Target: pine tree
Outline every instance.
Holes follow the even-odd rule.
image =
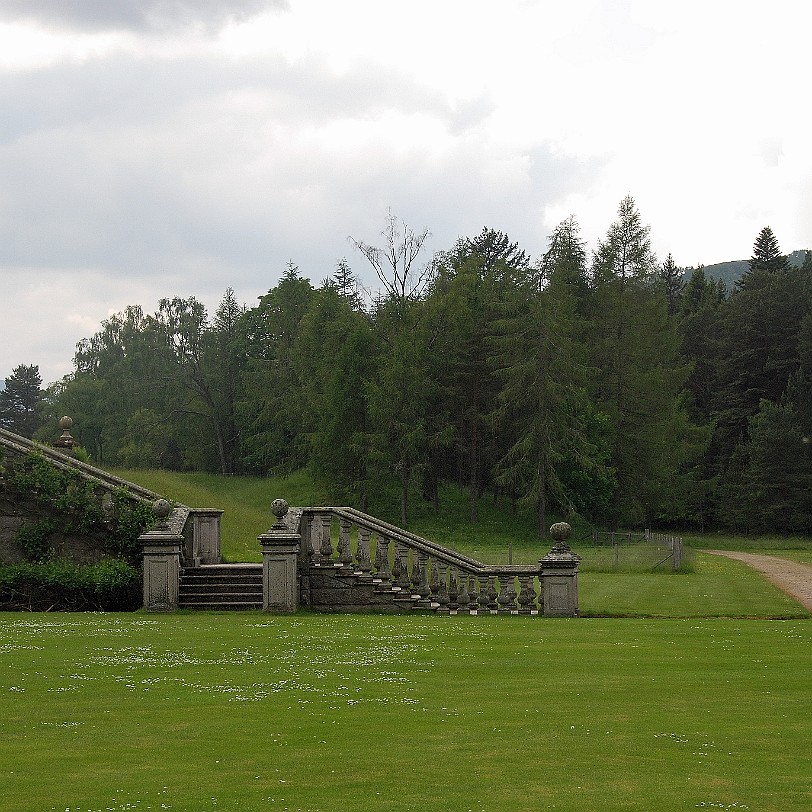
[[[0,393],[0,427],[30,439],[42,424],[43,397],[42,382],[37,365],[20,365],[13,369],[11,375],[5,379],[5,387]]]

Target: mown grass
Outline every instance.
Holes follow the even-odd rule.
[[[807,621],[554,619],[490,617],[273,616],[226,613],[168,615],[0,615],[0,809],[75,812],[93,810],[343,810],[559,810],[694,810],[699,808],[799,812],[811,808],[808,719],[812,718],[812,626]]]

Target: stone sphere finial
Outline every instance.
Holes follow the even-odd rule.
[[[284,521],[284,518],[287,514],[289,509],[289,505],[287,501],[281,498],[276,498],[271,504],[271,512],[277,518],[272,528],[278,530],[288,528]]]
[[[552,525],[549,532],[552,539],[557,543],[565,542],[571,536],[572,530],[571,525],[565,522],[557,522]]]
[[[170,502],[163,498],[158,498],[153,504],[153,513],[156,518],[158,527],[167,527],[167,519],[172,512],[172,506]]]
[[[68,431],[72,428],[73,424],[73,420],[68,416],[63,416],[59,421],[59,428],[64,431]]]

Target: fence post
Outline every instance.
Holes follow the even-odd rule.
[[[672,541],[673,545],[673,569],[678,572],[681,568],[682,546],[683,542],[681,537],[674,537]]]
[[[271,509],[276,518],[276,522],[268,532],[258,537],[262,549],[263,565],[263,610],[293,612],[298,608],[299,591],[297,561],[300,549],[301,537],[300,533],[292,531],[283,520],[288,511],[288,503],[282,499],[274,499]]]
[[[578,616],[578,569],[579,557],[572,552],[567,541],[572,531],[570,524],[561,522],[552,525],[550,529],[551,536],[556,543],[550,552],[540,560],[541,603],[543,616]]]
[[[138,537],[143,549],[143,604],[146,611],[175,611],[178,607],[180,568],[180,557],[184,539],[182,533],[170,527],[168,518],[172,512],[172,505],[166,499],[157,499],[152,507],[157,522],[152,529]]]

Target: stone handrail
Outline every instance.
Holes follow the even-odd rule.
[[[348,575],[352,574],[410,596],[441,613],[491,613],[569,615],[577,614],[577,556],[573,555],[566,544],[569,525],[554,525],[558,530],[557,545],[536,564],[489,565],[354,509],[345,507],[307,507],[292,511],[291,521],[301,535],[300,567],[328,568]],[[333,548],[333,524],[338,523],[338,544]],[[356,540],[353,551],[352,536],[354,529]],[[374,562],[371,547],[373,540],[375,545]],[[536,578],[541,586],[537,592]]]
[[[15,457],[25,457],[32,454],[39,454],[51,465],[60,470],[76,472],[82,479],[92,484],[100,493],[124,490],[134,500],[151,505],[162,498],[160,494],[77,459],[71,454],[34,441],[0,427],[0,449],[5,454]],[[181,555],[187,566],[202,563],[215,563],[220,561],[220,517],[223,510],[206,508],[191,508],[181,503],[173,503],[171,512],[166,518],[167,532],[183,537]]]

